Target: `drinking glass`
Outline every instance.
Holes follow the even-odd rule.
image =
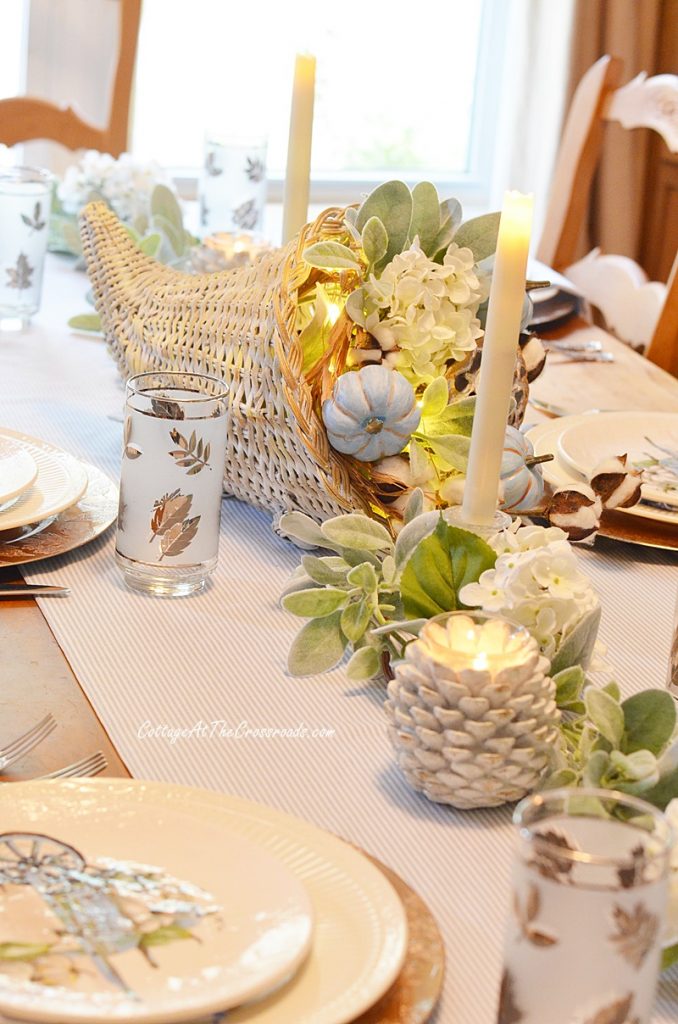
[[[561,789],[535,794],[521,801],[514,814],[518,842],[513,877],[513,897],[505,948],[505,967],[501,986],[498,1022],[519,1021],[523,1024],[566,1024],[615,1021],[649,1024],[659,968],[666,907],[672,832],[664,816],[650,804],[631,796],[599,789]]]
[[[222,481],[225,461],[227,392],[223,382],[209,376],[191,373],[149,372],[132,377],[127,383],[116,558],[127,584],[134,589],[162,596],[183,596],[202,589],[217,565]]]
[[[48,238],[48,225],[51,203],[52,177],[47,171],[24,167],[0,168],[0,326],[6,329],[23,327],[39,309],[45,256]]]
[[[262,229],[267,187],[266,178],[266,160],[267,144],[264,138],[221,138],[217,136],[207,136],[205,144],[205,159],[200,182],[200,215],[201,227],[208,233],[215,231],[225,231],[237,234],[244,232],[259,233]]]

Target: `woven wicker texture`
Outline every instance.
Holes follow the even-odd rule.
[[[387,515],[377,497],[369,466],[332,450],[319,414],[318,396],[302,375],[303,354],[295,326],[298,289],[307,281],[309,268],[303,261],[302,251],[314,241],[342,233],[344,209],[327,209],[314,223],[306,225],[287,247],[264,255],[252,266],[209,274],[191,275],[163,265],[141,253],[113,212],[102,203],[91,203],[80,216],[83,249],[97,309],[109,347],[124,377],[148,370],[180,370],[207,373],[223,379],[229,386],[228,436],[224,483],[226,492],[277,513],[298,508],[320,520],[354,508]],[[527,397],[524,362],[519,358],[516,381],[517,421],[521,420]]]

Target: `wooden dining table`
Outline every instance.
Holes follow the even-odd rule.
[[[95,751],[103,751],[109,764],[103,775],[122,777],[132,774],[108,735],[36,602],[29,598],[0,600],[0,743],[7,742],[31,726],[49,710],[56,715],[57,726],[50,736],[4,776],[9,780],[34,777],[52,771]],[[575,414],[591,410],[624,409],[678,412],[678,381],[603,331],[578,317],[547,336],[579,342],[597,339],[614,358],[611,362],[575,362],[554,350],[549,352],[545,370],[531,388],[531,396],[539,405],[528,405],[526,422],[537,423],[544,420],[543,403]],[[49,256],[46,275],[47,291],[43,308],[36,321],[42,331],[56,330],[66,340],[65,315],[81,311],[67,305],[85,294],[86,281],[59,258]],[[0,569],[0,581],[20,578],[15,568]],[[666,553],[667,559],[678,568],[678,554]],[[100,347],[104,342],[91,337],[86,344]],[[3,365],[2,339],[0,335],[0,379]],[[51,601],[71,600],[54,596]],[[440,1024],[447,1024],[447,1018],[440,1017]],[[596,430],[595,416],[590,429]],[[678,990],[675,1003],[678,1013]]]

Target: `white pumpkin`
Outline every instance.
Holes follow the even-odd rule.
[[[338,452],[351,455],[360,461],[373,462],[387,456],[395,455],[403,450],[420,421],[420,413],[412,386],[400,372],[383,365],[368,365],[359,370],[345,373],[336,380],[331,397],[323,403],[322,414],[330,443]]]

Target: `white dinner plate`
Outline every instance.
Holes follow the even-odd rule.
[[[37,464],[28,450],[12,438],[0,434],[0,506],[4,505],[29,488],[35,480],[38,472]]]
[[[187,813],[186,800],[165,800],[164,791],[151,792],[142,785],[124,783],[120,787],[68,788],[38,786],[4,787],[0,793],[0,881],[11,880],[0,896],[0,951],[10,944],[26,943],[31,955],[27,961],[0,959],[0,1010],[15,1018],[49,1022],[110,1022],[165,1024],[231,1008],[268,993],[293,976],[310,949],[314,911],[305,886],[275,854],[206,813]],[[67,945],[77,974],[65,972]],[[18,833],[41,833],[44,838],[7,838]],[[55,876],[56,856],[67,869]],[[115,887],[101,871],[115,873]],[[37,862],[43,876],[30,875]]]
[[[631,464],[642,466],[652,460],[667,460],[673,452],[675,468],[646,466],[643,473],[642,495],[645,499],[678,507],[678,413],[630,411],[599,413],[582,424],[569,417],[562,419],[559,441],[559,452],[566,465],[588,477],[604,459],[626,453]]]
[[[531,428],[526,435],[533,444],[535,455],[554,454],[554,460],[541,464],[544,480],[554,488],[566,487],[573,483],[581,483],[584,479],[583,475],[563,464],[559,456],[558,443],[562,429],[560,420],[550,420]],[[672,524],[678,527],[678,513],[641,503],[625,509],[619,509],[618,512],[641,518]],[[573,425],[575,420],[581,421],[582,426],[588,426],[590,430],[594,414],[584,414],[567,418]]]
[[[0,532],[13,529],[54,516],[77,502],[84,493],[87,486],[87,474],[82,464],[72,456],[44,441],[4,428],[0,428],[0,441],[6,438],[15,442],[33,459],[37,467],[37,476],[32,486],[20,495],[16,502],[0,514]]]
[[[26,829],[51,833],[92,855],[152,862],[210,892],[225,909],[222,928],[227,936],[237,923],[240,893],[251,879],[248,861],[229,854],[236,840],[255,844],[262,856],[273,857],[303,885],[312,903],[315,926],[310,953],[293,978],[271,996],[229,1012],[227,1024],[346,1024],[375,1003],[399,975],[407,946],[407,925],[404,909],[392,886],[366,858],[342,841],[301,820],[248,801],[221,794],[162,783],[113,779],[19,783],[0,789],[0,810],[3,832]],[[179,941],[154,949],[162,968],[155,971],[158,998],[164,992],[162,1013],[140,1018],[140,1005],[128,1003],[129,1014],[110,1013],[90,999],[87,1011],[75,1017],[68,993],[58,987],[39,999],[4,984],[0,988],[0,1009],[12,1017],[37,1021],[102,1022],[147,1020],[168,1022],[186,1019],[189,1000],[208,983],[203,974],[189,983],[189,968],[214,949],[213,944]],[[114,958],[121,964],[143,959],[133,949]],[[262,887],[266,877],[256,872]]]

